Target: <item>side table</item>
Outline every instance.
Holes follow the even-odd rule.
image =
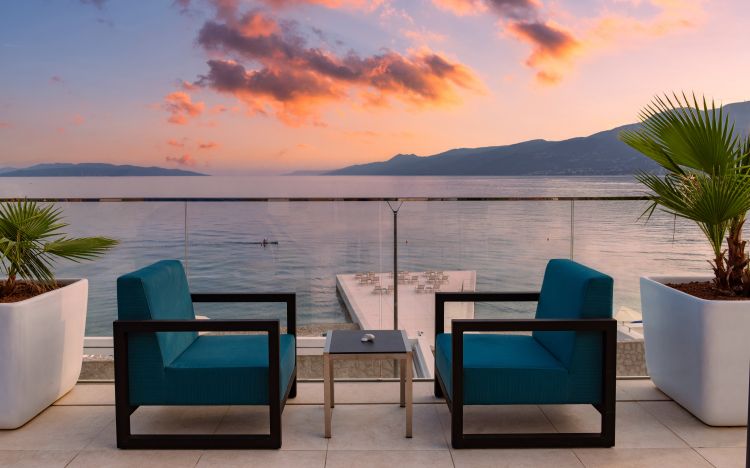
[[[412,382],[413,357],[410,344],[405,331],[401,330],[336,330],[327,332],[326,341],[323,356],[324,380],[324,406],[325,438],[331,438],[331,429],[332,411],[334,407],[334,387],[333,360],[395,360],[399,362],[400,374],[400,406],[406,408],[406,438],[412,438],[413,397]],[[361,341],[362,337],[368,333],[374,335],[374,340],[367,342]]]

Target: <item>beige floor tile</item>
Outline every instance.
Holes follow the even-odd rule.
[[[275,468],[323,468],[326,463],[326,451],[318,451],[263,450],[259,451],[251,450],[239,450],[235,451],[205,451],[199,461],[197,467],[201,468],[216,467]]]
[[[627,392],[627,390],[620,385],[620,381],[618,381],[616,385],[616,401],[635,401],[635,398]]]
[[[691,448],[681,449],[626,448],[614,448],[612,449],[575,449],[575,453],[587,468],[711,468],[710,464]]]
[[[543,468],[547,467],[554,468],[582,468],[583,466],[572,450],[544,449],[506,449],[502,450],[453,450],[452,454],[454,462],[456,468]]]
[[[746,453],[745,448],[698,448],[697,451],[716,468],[743,468],[747,465],[745,463]]]
[[[48,468],[65,467],[76,455],[78,451],[43,451],[7,450],[0,450],[0,467],[27,468]]]
[[[640,402],[639,404],[684,440],[692,447],[742,447],[746,445],[747,430],[743,427],[712,427],[704,424],[676,403],[672,401],[654,402]]]
[[[332,435],[328,447],[329,451],[337,450],[443,450],[448,448],[444,435],[440,431],[440,423],[435,407],[441,405],[415,405],[413,416],[413,438],[405,438],[405,409],[395,405],[340,405],[333,410]],[[322,406],[321,415],[315,433],[323,430]]]
[[[399,403],[400,395],[399,382],[350,382],[336,382],[334,386],[336,403],[344,404]],[[321,380],[320,382],[299,382],[297,398],[288,400],[288,404],[292,405],[307,404],[323,404],[323,385]],[[441,403],[445,400],[435,398],[433,392],[433,382],[413,382],[413,400],[415,404],[430,403]]]
[[[140,406],[131,416],[131,433],[136,434],[142,433],[147,434],[210,434],[216,431],[222,419],[228,410],[229,406]]]
[[[54,403],[54,405],[70,406],[85,405],[114,405],[114,384],[78,384],[69,392]]]
[[[601,415],[592,405],[544,405],[540,407],[547,417],[559,432],[600,432],[601,428]]]
[[[122,467],[145,468],[173,468],[194,467],[198,461],[202,452],[198,451],[177,450],[173,451],[157,450],[127,450],[105,449],[103,450],[86,450],[79,453],[68,466],[72,468],[118,468]]]
[[[464,406],[464,433],[534,433],[555,432],[555,428],[545,416],[538,406],[528,405],[515,405],[511,406]],[[451,437],[451,415],[446,405],[436,405],[445,437],[449,442]]]
[[[323,426],[324,422],[323,407],[314,405],[286,406],[282,415],[282,450],[325,450],[329,442],[324,437]],[[264,407],[232,406],[227,413],[216,432],[221,434],[232,433],[262,433],[266,434],[269,432],[268,409]]]
[[[618,402],[617,406],[616,425],[616,447],[621,448],[684,448],[688,447],[679,437],[636,402]],[[565,406],[545,407],[545,412],[559,432],[573,432],[598,431],[598,413],[590,407],[576,405]]]
[[[56,406],[47,409],[25,425],[18,429],[0,431],[0,450],[79,450],[86,446],[107,424],[114,420],[114,408],[106,406],[72,407]]]
[[[657,401],[670,400],[670,398],[659,390],[650,379],[634,379],[630,380],[617,380],[617,388],[622,392],[630,397],[634,400],[641,401],[648,401],[655,400]]]
[[[215,407],[149,407],[141,406],[131,416],[131,430],[132,434],[145,433],[154,433],[199,434],[203,433],[210,434],[216,431],[222,418],[229,408],[225,406]],[[113,420],[98,432],[91,442],[85,446],[84,450],[116,449],[116,428]]]
[[[451,459],[451,455],[448,450],[432,451],[329,451],[327,455],[326,468],[347,468],[351,467],[366,468],[389,468],[398,466],[400,468],[420,468],[424,467],[437,468],[450,468],[454,466]]]

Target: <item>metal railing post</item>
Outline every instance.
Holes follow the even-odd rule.
[[[575,200],[571,198],[570,215],[570,252],[569,256],[572,261],[574,258],[574,245],[575,227],[574,222],[575,224]]]
[[[186,276],[187,276],[189,280],[189,247],[188,218],[188,202],[184,200],[184,264]]]

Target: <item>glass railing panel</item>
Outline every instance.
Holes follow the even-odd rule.
[[[384,214],[381,202],[297,202],[272,201],[268,202],[190,202],[188,209],[188,273],[192,291],[295,292],[297,296],[297,320],[304,333],[318,334],[330,324],[339,324],[348,322],[347,309],[337,291],[337,275],[353,275],[358,272],[383,272],[388,258],[383,256],[383,242],[388,226],[382,224]],[[242,317],[252,318],[278,314],[278,305],[257,304],[245,305],[222,304],[209,306],[202,305],[197,309],[217,318],[236,318],[239,310]],[[376,304],[378,317],[382,309]]]
[[[570,212],[568,203],[559,201],[447,201],[443,202],[405,202],[399,216],[399,262],[405,270],[422,271],[429,270],[454,271],[467,276],[468,281],[462,286],[451,285],[453,290],[501,291],[538,291],[547,261],[551,258],[568,257],[570,249]],[[468,308],[464,303],[446,307],[446,323],[467,313],[479,318],[506,318],[531,316],[536,304],[524,303],[478,303]]]
[[[575,201],[575,234],[574,255],[575,259],[612,276],[615,281],[614,309],[616,313],[624,308],[640,312],[639,277],[648,274],[686,274],[711,275],[712,271],[707,261],[712,258],[711,250],[702,233],[694,223],[657,210],[648,222],[641,216],[649,203],[645,201],[612,201],[602,200],[582,201]]]
[[[116,278],[121,275],[162,259],[184,259],[184,202],[127,203],[115,202],[58,203],[63,210],[65,220],[70,226],[63,230],[70,236],[106,236],[119,240],[120,244],[102,257],[94,261],[78,263],[61,260],[56,268],[58,278],[87,278],[89,282],[88,314],[86,324],[86,336],[112,336],[112,321],[117,317]]]

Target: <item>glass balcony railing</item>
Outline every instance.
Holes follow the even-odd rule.
[[[352,321],[352,309],[365,309],[370,324],[385,328],[392,327],[393,285],[394,216],[386,199],[168,199],[44,199],[62,206],[71,235],[105,235],[120,239],[121,245],[98,261],[78,264],[60,263],[58,277],[86,277],[91,282],[86,336],[109,336],[116,313],[116,277],[162,258],[183,259],[193,291],[289,291],[297,293],[298,325],[313,328]],[[398,199],[391,206],[401,205],[398,215],[398,270],[409,272],[399,276],[399,322],[411,320],[409,297],[423,293],[417,289],[432,283],[438,273],[428,276],[424,272],[441,272],[437,282],[442,290],[538,290],[548,258],[572,258],[615,277],[615,308],[640,309],[638,278],[641,274],[685,272],[708,274],[710,252],[699,230],[689,222],[656,211],[649,224],[639,219],[648,202],[642,197],[591,197],[587,198]],[[242,305],[201,305],[196,313],[218,318],[268,316],[284,317],[281,305]],[[529,316],[533,310],[530,304],[476,304],[472,310],[476,317]],[[353,275],[374,272],[379,282],[368,283]]]

